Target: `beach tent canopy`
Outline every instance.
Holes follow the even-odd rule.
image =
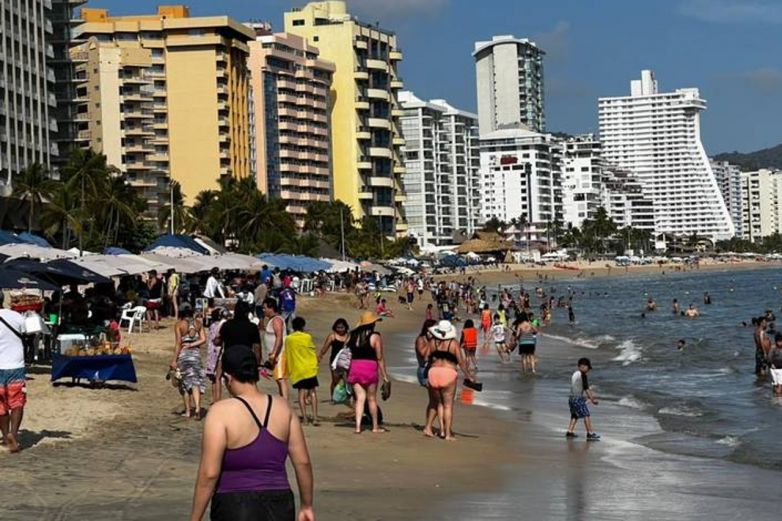
[[[159,249],[164,248],[176,250],[188,250],[197,254],[207,255],[211,252],[207,248],[198,243],[195,239],[187,235],[177,235],[167,234],[160,237],[145,249],[144,252],[151,252],[160,253]]]
[[[35,258],[45,261],[62,258],[72,258],[77,256],[67,251],[49,247],[43,247],[27,243],[14,243],[12,244],[5,244],[0,246],[0,254],[4,255],[10,258]]]
[[[332,273],[343,272],[347,270],[352,271],[359,267],[359,265],[353,262],[324,258],[318,259],[331,265],[326,271]]]
[[[479,254],[491,254],[510,251],[516,249],[512,244],[506,241],[499,241],[477,238],[468,240],[463,243],[457,248],[456,252],[460,254],[472,253]]]
[[[303,273],[310,273],[323,270],[327,270],[331,267],[330,263],[306,256],[284,254],[262,253],[257,257],[264,264],[281,269],[286,269]]]
[[[106,255],[125,255],[132,254],[131,252],[123,248],[117,247],[108,247],[104,249],[103,254]]]
[[[369,272],[376,272],[382,275],[389,275],[393,272],[387,268],[381,265],[377,264],[367,261],[362,261],[359,265],[362,271]]]
[[[34,234],[27,232],[22,233],[18,234],[19,239],[26,243],[36,245],[40,247],[47,248],[51,248],[51,244],[43,238]]]
[[[111,282],[110,279],[95,272],[83,266],[77,264],[66,259],[60,259],[47,262],[39,262],[35,260],[27,259],[8,260],[4,265],[5,267],[31,274],[61,286],[72,284],[101,283]]]
[[[144,259],[153,263],[157,263],[167,265],[175,269],[179,272],[185,274],[189,274],[198,273],[211,270],[215,266],[213,257],[202,255],[196,255],[184,257],[171,257],[154,253],[144,253],[140,255]]]
[[[0,289],[34,289],[44,291],[54,291],[59,289],[58,287],[31,275],[11,268],[0,267]]]
[[[442,258],[439,262],[440,265],[445,267],[456,268],[464,267],[468,265],[467,261],[457,255],[449,255]]]
[[[108,256],[98,255],[87,255],[87,256],[75,258],[70,261],[75,264],[106,277],[112,277],[125,275],[129,274],[126,270],[110,263],[106,260]]]
[[[15,244],[21,244],[26,242],[20,238],[15,234],[11,232],[0,230],[0,245]]]
[[[227,253],[227,250],[223,247],[219,245],[211,239],[207,237],[201,236],[194,236],[193,239],[195,242],[207,250],[210,255],[215,255]]]

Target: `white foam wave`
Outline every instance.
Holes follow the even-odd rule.
[[[599,345],[593,341],[595,339],[588,339],[580,338],[574,339],[567,337],[551,334],[546,332],[543,336],[564,342],[572,345],[589,349],[598,349]]]
[[[642,353],[642,348],[638,346],[631,340],[625,340],[616,347],[621,352],[611,360],[623,362],[621,363],[626,366],[641,359]]]
[[[634,397],[630,396],[626,396],[621,398],[617,403],[618,405],[638,410],[643,410],[646,408],[647,404],[640,400]]]
[[[737,437],[733,436],[726,436],[716,441],[716,443],[734,448],[735,448],[741,445],[741,441]]]
[[[686,417],[698,417],[702,416],[702,413],[693,410],[685,407],[678,407],[675,406],[671,407],[664,407],[658,410],[658,413],[664,415]]]

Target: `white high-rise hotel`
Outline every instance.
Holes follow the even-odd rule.
[[[604,159],[633,172],[642,184],[645,194],[651,196],[654,203],[655,231],[684,235],[698,234],[716,239],[728,239],[734,235],[734,227],[701,141],[699,115],[707,106],[696,88],[680,89],[670,93],[659,93],[653,71],[643,70],[641,79],[631,82],[631,96],[599,98],[599,122]]]

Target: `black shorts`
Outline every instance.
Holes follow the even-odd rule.
[[[317,388],[319,385],[317,377],[311,377],[297,382],[293,384],[293,388],[299,390],[309,390]]]
[[[295,521],[295,503],[293,494],[291,490],[271,491],[239,492],[215,493],[212,498],[211,503],[210,520],[215,521],[255,521],[259,520],[278,521]]]
[[[519,343],[519,355],[534,355],[536,350],[536,344],[532,343]]]
[[[406,296],[406,299],[408,303],[412,303],[414,298],[414,294],[412,292],[408,292]]]

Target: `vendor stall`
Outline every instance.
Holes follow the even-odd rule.
[[[129,346],[119,347],[119,343],[104,339],[90,341],[88,336],[82,334],[62,335],[58,338],[59,352],[54,355],[52,366],[51,382],[70,376],[75,381],[82,379],[87,380],[94,384],[109,381],[122,381],[137,383],[137,378]]]

